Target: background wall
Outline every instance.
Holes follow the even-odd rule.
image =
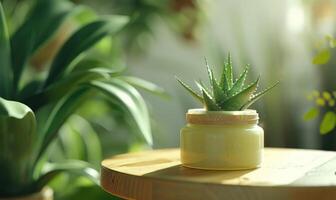
[[[156,35],[149,45],[147,54],[129,57],[128,64],[131,68],[131,72],[164,87],[171,96],[171,100],[164,100],[154,97],[147,97],[152,109],[155,122],[154,126],[155,148],[178,146],[179,142],[179,129],[185,124],[184,115],[188,108],[199,107],[191,97],[179,86],[174,78],[175,74],[190,83],[196,78],[206,78],[206,74],[204,62],[204,55],[208,58],[209,62],[216,65],[218,72],[221,65],[219,61],[227,52],[231,52],[236,71],[241,71],[244,64],[250,63],[253,78],[261,74],[261,89],[279,79],[282,83],[255,106],[261,115],[261,123],[264,127],[266,132],[266,146],[279,146],[313,148],[320,148],[320,139],[317,124],[313,122],[303,122],[303,113],[308,110],[309,103],[306,99],[306,95],[313,89],[319,88],[320,79],[317,67],[312,65],[311,61],[314,50],[313,42],[320,36],[311,23],[313,4],[308,4],[298,0],[276,1],[260,0],[256,1],[240,0],[208,1],[203,9],[207,10],[203,24],[198,31],[198,41],[187,43],[178,38],[170,31],[166,27],[162,21],[157,20],[155,24]]]

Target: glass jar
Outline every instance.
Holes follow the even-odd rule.
[[[260,167],[263,158],[264,138],[264,130],[258,125],[258,114],[255,110],[233,111],[207,111],[203,109],[190,109],[186,115],[186,118],[188,123],[185,127],[181,129],[180,139],[181,157],[182,165],[193,168],[215,170],[235,170],[248,169]]]

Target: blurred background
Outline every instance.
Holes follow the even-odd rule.
[[[245,64],[250,64],[253,78],[261,74],[261,88],[262,88],[280,79],[281,84],[253,107],[259,111],[261,119],[260,123],[264,127],[266,134],[266,146],[329,149],[336,149],[334,133],[322,137],[319,133],[319,120],[305,122],[302,117],[313,104],[305,98],[312,90],[333,90],[334,72],[333,61],[321,66],[312,64],[312,59],[319,50],[326,35],[334,35],[335,29],[336,1],[328,0],[298,0],[276,1],[260,0],[256,1],[238,0],[219,0],[215,1],[199,0],[181,0],[159,1],[126,1],[107,1],[99,0],[82,2],[91,6],[100,13],[117,13],[138,15],[134,28],[129,30],[129,35],[126,39],[126,50],[125,57],[129,73],[143,78],[163,87],[170,96],[169,100],[143,93],[151,109],[154,143],[154,148],[178,147],[179,143],[179,129],[185,125],[184,115],[188,108],[201,107],[177,83],[173,76],[177,75],[190,84],[196,78],[206,78],[204,59],[206,57],[211,65],[219,71],[223,60],[229,51],[232,55],[235,70],[240,72]]]
[[[282,1],[256,0],[161,0],[73,0],[75,4],[85,5],[88,9],[87,15],[94,13],[101,15],[116,14],[131,16],[131,21],[118,38],[113,38],[113,61],[118,65],[126,66],[126,74],[142,78],[164,88],[167,94],[157,95],[141,90],[150,110],[154,143],[152,148],[167,148],[179,146],[179,131],[185,124],[185,113],[190,108],[196,108],[201,106],[181,88],[173,76],[177,75],[187,83],[192,84],[194,79],[206,79],[204,56],[218,73],[227,54],[231,53],[236,74],[242,70],[245,64],[251,64],[250,80],[261,74],[261,89],[279,80],[281,84],[253,106],[260,114],[260,124],[265,128],[265,145],[269,147],[286,147],[336,150],[336,135],[333,130],[329,134],[321,135],[319,129],[322,116],[309,121],[304,120],[304,114],[316,104],[307,98],[312,92],[333,91],[335,83],[334,75],[336,71],[334,64],[336,60],[335,51],[326,42],[326,36],[334,36],[336,26],[336,0],[286,0]],[[91,140],[97,142],[91,145],[92,152],[101,152],[94,162],[99,166],[99,159],[115,154],[151,148],[144,141],[131,121],[116,107],[111,106],[99,99],[88,103],[79,111],[87,121],[77,116],[70,119],[70,126],[62,127],[60,141],[72,147],[67,153],[68,157],[80,157],[82,147],[77,143],[76,134],[68,134],[72,124],[82,124],[83,128],[97,133],[97,137],[92,135]],[[114,199],[99,189],[84,182],[81,186],[63,193],[58,199]],[[3,0],[4,5],[12,9],[20,4],[20,12],[25,13],[33,0]],[[318,65],[312,62],[315,56],[327,48],[331,59]],[[54,188],[65,191],[60,183],[70,177],[64,177],[54,183]],[[23,14],[17,13],[12,19],[12,29]],[[329,109],[334,110],[334,106],[329,107],[319,106],[322,113]],[[65,36],[72,28],[63,27]],[[34,66],[40,66],[37,58]],[[57,160],[61,155],[53,155]]]

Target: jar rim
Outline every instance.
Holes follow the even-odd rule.
[[[259,118],[258,114],[256,110],[248,109],[240,111],[208,111],[204,109],[189,109],[187,113],[186,114],[186,119],[188,123],[193,124],[215,125],[234,124],[257,124]]]

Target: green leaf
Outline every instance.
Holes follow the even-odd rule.
[[[233,96],[221,104],[220,107],[224,109],[225,110],[232,111],[241,110],[245,103],[249,101],[251,96],[256,90],[258,85],[259,79],[259,77],[256,81],[246,88],[239,93]]]
[[[224,91],[227,95],[228,92],[231,88],[233,84],[233,78],[232,65],[231,56],[229,52],[227,61],[228,62],[224,63],[221,77],[220,86]]]
[[[143,79],[137,78],[138,77],[126,76],[122,76],[117,78],[124,80],[135,87],[137,87],[143,89],[147,91],[158,95],[164,97],[169,97],[169,96],[165,91],[164,89],[158,86],[157,85]]]
[[[203,104],[203,99],[201,95],[200,95],[189,86],[186,84],[176,76],[175,77],[178,81],[189,93]]]
[[[38,93],[31,96],[22,100],[33,109],[36,110],[41,107],[48,103],[53,102],[58,100],[73,90],[77,88],[80,84],[89,82],[93,80],[102,79],[109,79],[111,76],[119,73],[118,71],[114,71],[106,68],[92,68],[88,70],[79,71],[79,70],[73,72],[56,82],[52,84],[47,88]]]
[[[73,115],[67,122],[68,126],[69,125],[73,132],[77,133],[81,138],[82,141],[85,147],[85,152],[82,152],[85,154],[85,158],[81,158],[88,162],[93,164],[98,167],[100,163],[103,158],[101,145],[100,140],[97,134],[91,125],[89,121],[88,121],[84,118],[78,115]],[[69,150],[70,152],[72,148],[70,146]]]
[[[58,53],[53,61],[47,78],[44,86],[45,88],[55,81],[61,78],[73,60],[77,58],[81,54],[90,48],[103,38],[110,34],[115,34],[119,32],[124,26],[128,22],[128,18],[119,16],[114,16],[110,18],[98,20],[88,24],[77,31],[67,40]]]
[[[325,64],[330,60],[331,54],[329,49],[325,49],[321,51],[316,55],[315,56],[312,61],[313,64],[320,65]]]
[[[304,119],[305,121],[309,121],[315,118],[319,115],[319,109],[315,107],[311,108],[304,114]]]
[[[206,66],[209,79],[211,85],[212,83],[214,78],[213,73],[213,72],[210,67],[206,59],[205,60]]]
[[[143,99],[137,90],[126,82],[119,79],[113,79],[109,81],[93,81],[88,85],[101,91],[106,94],[110,98],[112,98],[120,103],[131,115],[134,119],[139,129],[142,133],[144,137],[148,144],[152,145],[153,144],[150,125],[150,121],[147,107]]]
[[[99,174],[89,163],[77,160],[66,160],[68,161],[64,161],[61,163],[46,163],[44,166],[43,171],[39,178],[37,180],[34,185],[36,191],[40,190],[44,187],[52,180],[58,176],[59,174],[64,172],[86,177],[88,178],[98,185],[99,185]]]
[[[237,80],[238,81],[235,81],[231,89],[229,90],[228,95],[230,97],[236,94],[241,91],[244,85],[245,80],[248,72],[249,67],[250,66],[246,65],[244,72],[241,74]]]
[[[86,99],[89,95],[88,88],[83,87],[67,95],[61,99],[54,105],[52,103],[52,109],[46,113],[47,116],[38,119],[45,119],[45,121],[39,121],[38,133],[40,137],[38,141],[42,144],[39,150],[36,161],[37,162],[45,152],[49,145],[56,137],[60,128],[64,123]]]
[[[204,105],[206,109],[206,110],[211,111],[216,111],[220,110],[220,108],[209,94],[207,94],[207,93],[203,88],[202,91],[204,101]]]
[[[226,73],[228,88],[231,89],[233,82],[233,73],[232,66],[231,55],[232,54],[228,53],[227,66],[225,67],[226,69]]]
[[[0,171],[2,172],[0,178],[0,195],[11,195],[7,193],[21,194],[23,187],[33,180],[30,173],[26,173],[32,170],[32,163],[31,156],[36,146],[35,140],[36,136],[35,127],[36,129],[36,123],[34,114],[29,107],[19,102],[11,101],[6,100],[0,97]]]
[[[13,76],[13,72],[11,66],[10,44],[6,20],[3,8],[1,2],[0,3],[0,97],[9,98],[10,98],[12,94]]]
[[[227,96],[224,92],[220,87],[215,78],[213,78],[212,81],[212,85],[213,93],[216,104],[220,104],[219,103],[227,98]]]
[[[320,133],[323,134],[323,135],[328,133],[334,129],[336,124],[336,116],[334,112],[330,111],[328,111],[324,116],[320,125]]]
[[[12,53],[12,61],[14,73],[14,87],[16,91],[19,83],[25,64],[31,55],[35,52],[46,42],[53,36],[60,26],[69,15],[75,11],[73,8],[73,4],[68,1],[58,0],[49,0],[47,1],[38,1],[32,9],[26,19],[23,23],[17,30],[14,34],[11,39]]]
[[[242,110],[246,109],[258,100],[269,91],[273,88],[279,84],[279,81],[277,82],[271,86],[267,88],[261,92],[260,92],[257,94],[253,95],[251,99],[242,106],[241,109]]]

